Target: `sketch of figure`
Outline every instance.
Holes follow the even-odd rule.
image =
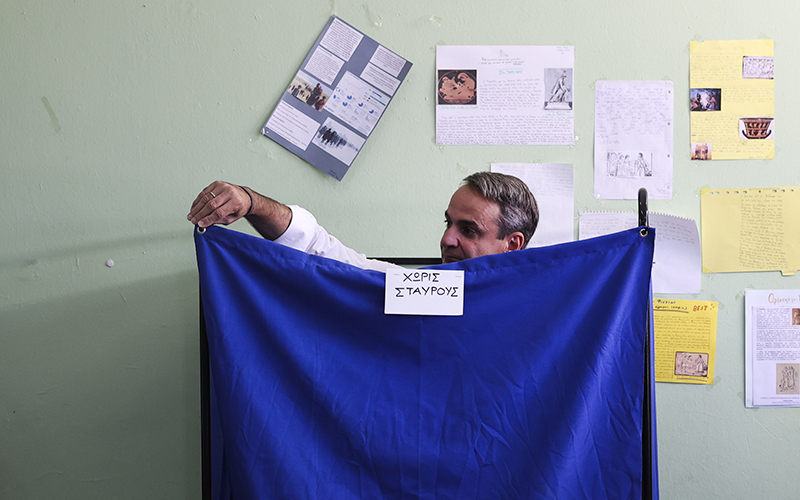
[[[625,155],[622,161],[622,172],[623,176],[628,177],[633,177],[634,173],[634,168],[631,162],[630,155]]]
[[[798,375],[800,374],[798,371],[797,365],[791,364],[778,364],[776,369],[780,370],[777,391],[780,394],[800,394],[800,384],[798,381]]]
[[[547,102],[566,102],[566,98],[569,90],[566,85],[567,73],[565,69],[561,75],[556,81],[551,91],[551,95]]]
[[[616,170],[617,168],[618,154],[611,152],[607,152],[607,172],[608,176],[616,176],[617,172]]]
[[[647,161],[643,157],[643,153],[640,152],[638,157],[635,163],[636,177],[648,176],[652,176],[652,172],[650,166]]]
[[[652,153],[646,153],[639,151],[616,151],[614,152],[607,152],[607,160],[606,171],[608,177],[631,178],[635,178],[652,177]]]
[[[708,353],[702,353],[676,352],[674,370],[676,376],[708,377]]]

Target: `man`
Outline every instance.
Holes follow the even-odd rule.
[[[446,228],[440,242],[442,262],[447,263],[487,255],[522,249],[526,247],[536,228],[539,216],[536,201],[524,182],[515,177],[498,173],[478,172],[467,177],[453,195],[445,214]],[[194,201],[186,219],[202,228],[218,223],[228,225],[244,216],[264,238],[305,252],[326,257],[367,269],[386,270],[395,266],[388,263],[369,259],[344,245],[322,228],[309,212],[297,206],[287,206],[257,193],[249,188],[216,181],[203,190]]]
[[[639,152],[637,160],[635,162],[636,177],[651,176],[652,172],[651,171],[648,163],[643,157],[643,153]]]

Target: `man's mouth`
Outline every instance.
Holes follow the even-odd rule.
[[[464,259],[450,255],[443,255],[442,259],[443,263],[450,263],[459,261]]]

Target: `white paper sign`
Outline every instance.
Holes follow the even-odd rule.
[[[386,271],[385,292],[385,314],[422,315],[455,316],[463,315],[464,280],[464,271],[454,270],[435,270],[421,269],[413,270],[400,269]]]

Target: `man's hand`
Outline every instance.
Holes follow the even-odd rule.
[[[248,188],[220,181],[215,181],[199,193],[192,205],[187,218],[191,223],[203,228],[216,224],[228,225],[245,216],[255,229],[265,238],[273,240],[282,235],[288,227],[292,219],[292,212],[290,208],[276,201],[266,197]]]
[[[220,181],[215,181],[198,194],[192,205],[187,218],[190,222],[202,228],[217,224],[228,225],[244,216],[250,208],[250,197],[241,187]]]

